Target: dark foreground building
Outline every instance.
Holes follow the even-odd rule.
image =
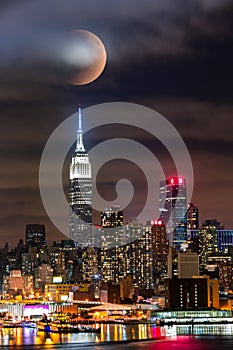
[[[165,279],[165,307],[169,309],[194,309],[199,308],[204,309],[209,307],[212,308],[219,308],[218,280],[212,280],[207,276],[202,276],[195,278],[183,278]]]

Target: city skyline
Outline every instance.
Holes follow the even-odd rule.
[[[91,283],[95,286],[101,282],[103,287],[108,283],[118,284],[130,276],[133,288],[145,297],[164,290],[164,281],[168,278],[192,278],[192,275],[208,276],[220,281],[219,288],[227,291],[232,290],[232,258],[233,230],[224,230],[217,220],[206,220],[198,230],[194,229],[189,230],[185,246],[178,246],[175,240],[169,244],[165,225],[162,219],[154,220],[144,225],[137,221],[126,225],[124,233],[123,228],[123,213],[120,208],[113,208],[102,213],[102,227],[100,228],[102,245],[97,247],[82,246],[69,239],[51,244],[47,243],[45,226],[36,224],[27,224],[25,231],[25,242],[22,238],[12,250],[7,244],[1,248],[1,284],[8,298],[8,292],[14,296],[18,296],[18,290],[22,289],[23,278],[30,285],[26,294],[32,294],[32,277],[36,292],[43,293],[45,285],[52,283],[52,289],[56,288],[56,284],[68,284],[68,289],[75,283]],[[132,238],[122,246],[120,240],[122,233]],[[188,227],[191,222],[193,215],[187,221]],[[223,272],[229,268],[229,276]],[[180,269],[183,261],[183,273]],[[21,288],[17,285],[19,279]],[[112,232],[114,238],[109,237]],[[194,266],[188,265],[195,262]],[[17,283],[14,287],[11,283]]]
[[[232,5],[230,1],[189,0],[177,6],[173,1],[159,2],[146,1],[142,7],[140,1],[136,0],[132,9],[128,0],[120,7],[113,1],[109,1],[107,7],[104,1],[99,1],[98,9],[92,7],[90,2],[71,1],[70,7],[58,0],[55,9],[52,1],[41,2],[35,1],[29,7],[26,1],[1,4],[0,47],[2,54],[0,65],[1,78],[0,87],[1,148],[0,153],[1,168],[0,221],[1,233],[0,238],[1,246],[7,241],[12,245],[22,236],[26,224],[33,222],[46,225],[50,242],[65,238],[51,223],[42,205],[39,190],[39,164],[46,141],[57,126],[70,115],[77,111],[78,102],[82,104],[83,108],[104,102],[117,101],[131,102],[150,107],[165,116],[176,128],[184,140],[190,153],[194,168],[194,189],[192,201],[199,209],[200,223],[207,219],[216,219],[227,228],[232,229],[232,180],[232,119],[233,105],[232,92],[233,70],[230,58],[233,50],[232,23]],[[53,56],[48,48],[49,38],[77,28],[84,28],[91,31],[100,37],[104,44],[108,55],[107,65],[102,75],[95,81],[85,86],[73,86],[65,83],[66,63]],[[134,139],[135,137],[153,151],[166,168],[166,160],[163,153],[147,133],[124,130],[125,134]],[[83,135],[88,146],[87,151],[104,138],[100,130]],[[119,137],[122,130],[104,129],[104,134],[110,137]],[[69,175],[65,164],[64,177],[67,191]],[[46,7],[47,18],[44,17],[44,7]],[[112,172],[116,171],[112,165]]]

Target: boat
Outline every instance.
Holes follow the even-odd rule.
[[[3,327],[6,328],[15,328],[22,327],[22,323],[20,322],[15,322],[8,320],[4,320],[4,322]]]
[[[72,324],[71,325],[71,332],[74,333],[82,333],[80,332],[87,333],[99,333],[101,332],[101,328],[99,327],[93,327],[89,325]]]
[[[71,327],[69,323],[65,323],[60,321],[55,321],[50,323],[50,332],[59,333],[71,333]]]
[[[50,323],[50,332],[57,333],[100,333],[100,327],[94,327],[87,325],[83,325],[72,323],[67,323],[59,321],[55,321]]]
[[[36,322],[32,321],[23,321],[22,323],[22,327],[31,328],[36,328],[37,326]]]
[[[81,325],[76,323],[70,322],[66,322],[58,320],[54,321],[42,320],[37,322],[37,330],[40,331],[55,333],[100,333],[101,329],[100,327],[95,327],[88,325]]]

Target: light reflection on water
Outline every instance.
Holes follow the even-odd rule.
[[[202,325],[194,326],[192,329],[192,326],[174,326],[177,335],[181,334],[182,335],[186,334],[201,335],[233,335],[233,324],[229,324],[227,325]]]
[[[0,346],[13,345],[31,345],[35,344],[39,345],[46,344],[50,345],[54,344],[96,343],[108,341],[137,340],[151,339],[151,338],[159,340],[177,340],[180,336],[192,334],[196,336],[200,336],[209,335],[213,336],[218,335],[225,335],[223,336],[231,335],[233,339],[233,325],[202,325],[193,327],[189,326],[157,327],[144,324],[133,325],[105,324],[101,326],[101,334],[89,333],[67,334],[55,334],[57,333],[47,334],[43,332],[38,332],[34,329],[25,328],[5,329],[0,329]]]
[[[165,337],[165,328],[155,327],[148,325],[144,324],[134,325],[129,325],[109,324],[105,324],[101,326],[100,342],[101,341],[115,341],[130,340],[134,340],[138,339],[141,340],[151,338]]]
[[[99,335],[92,333],[65,334],[61,334],[55,333],[50,334],[43,332],[38,332],[34,329],[26,328],[17,328],[13,329],[2,329],[0,332],[0,349],[2,345],[27,345],[38,344],[36,345],[45,344],[53,344],[70,343],[99,342],[100,340]]]

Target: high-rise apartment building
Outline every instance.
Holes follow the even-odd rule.
[[[41,264],[35,268],[35,287],[36,289],[40,289],[43,293],[44,291],[45,284],[48,284],[52,282],[53,275],[53,271],[52,266],[46,263],[43,263]]]
[[[82,118],[80,106],[78,112],[79,117],[78,122],[78,127],[76,148],[71,160],[69,176],[70,181],[69,184],[69,194],[70,216],[70,238],[74,240],[79,246],[91,246],[93,242],[92,241],[92,179],[91,164],[83,143]]]
[[[198,230],[199,228],[199,211],[198,207],[193,204],[194,203],[190,203],[188,204],[187,213],[187,230]]]
[[[224,253],[228,253],[229,250],[232,246],[233,248],[233,230],[225,229],[220,229],[222,228],[218,229],[218,242],[219,252]]]
[[[124,250],[122,246],[124,237],[123,216],[123,211],[118,207],[112,207],[106,209],[101,214],[101,222],[102,226],[99,232],[101,233],[100,241],[101,249],[101,268],[102,280],[106,281],[110,280],[118,284],[125,275],[124,260]]]
[[[188,204],[187,213],[187,231],[188,247],[194,252],[198,253],[199,251],[199,211],[198,207],[193,204],[194,203],[190,203]]]
[[[205,269],[208,262],[208,256],[216,254],[218,254],[219,250],[218,243],[218,230],[220,227],[220,223],[215,220],[211,219],[212,220],[206,220],[202,225],[199,231],[199,247],[200,265],[201,272]]]
[[[35,267],[38,266],[39,262],[39,256],[38,252],[37,247],[29,247],[29,251],[25,253],[22,253],[22,265],[21,267],[22,271],[22,275],[26,276],[27,275],[34,275]]]
[[[100,251],[98,248],[89,246],[82,249],[82,279],[85,280],[90,280],[94,278],[99,275],[100,257]]]
[[[28,224],[27,226],[26,224],[25,235],[25,239],[27,247],[37,247],[39,248],[46,244],[46,238],[45,225],[35,224]]]
[[[123,226],[123,212],[120,208],[115,206],[107,209],[101,214],[101,223],[102,227],[108,228],[114,228],[118,227]]]
[[[134,221],[125,225],[123,230],[123,214],[121,210],[117,211],[115,207],[114,209],[109,209],[102,213],[102,228],[100,229],[102,233],[101,265],[101,278],[103,282],[111,281],[118,284],[127,276],[131,277],[133,286],[137,291],[139,293],[150,295],[154,288],[153,268],[152,237],[157,237],[157,240],[154,239],[153,243],[157,248],[154,257],[160,267],[164,266],[163,262],[164,244],[166,247],[166,242],[159,247],[159,237],[166,241],[163,228],[159,235],[151,233],[151,222],[144,226],[138,221]],[[123,244],[122,237],[125,237],[129,243]],[[157,257],[155,257],[156,252],[160,252]]]
[[[186,217],[187,205],[187,200],[186,179],[182,177],[172,177],[166,180],[160,181],[159,205],[160,215],[160,219],[163,220],[166,226],[167,236],[169,241],[169,245],[175,247],[178,251],[187,240],[187,221]]]
[[[136,240],[124,247],[124,257],[127,258],[127,273],[129,270],[132,280],[133,286],[138,292],[143,294],[147,294],[154,289],[153,267],[152,248],[151,229],[151,225],[149,222],[147,225],[139,227],[139,223],[137,230],[141,229],[141,233]]]
[[[167,270],[167,260],[169,245],[167,238],[166,230],[166,226],[164,224],[162,220],[152,220],[151,223],[152,224],[151,231],[151,239],[152,261],[153,271],[154,281],[157,285],[158,284],[161,277],[162,277],[166,274]]]
[[[105,211],[101,213],[101,228],[102,226],[101,235],[101,240],[100,244],[102,249],[107,249],[111,247],[116,247],[122,245],[123,241],[124,234],[123,219],[123,212],[121,208],[116,206],[108,208]]]
[[[65,277],[65,257],[65,253],[61,245],[62,244],[58,244],[54,243],[54,245],[49,248],[49,252],[51,268],[53,269],[55,277],[56,276],[62,276],[64,279]]]

